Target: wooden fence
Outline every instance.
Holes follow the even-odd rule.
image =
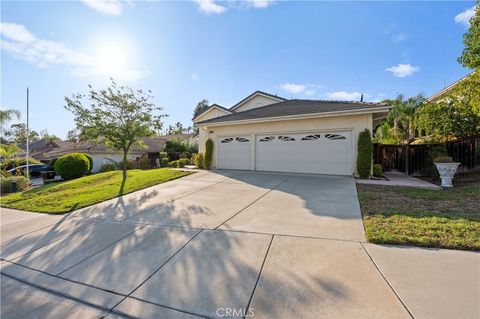
[[[480,135],[476,135],[454,141],[441,144],[405,145],[392,145],[374,144],[374,162],[382,165],[385,171],[395,170],[404,172],[409,174],[424,175],[425,171],[431,166],[433,162],[431,157],[432,149],[439,146],[443,146],[447,149],[447,154],[453,158],[454,162],[461,162],[460,170],[469,170],[480,166]]]

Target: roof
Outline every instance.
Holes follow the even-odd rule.
[[[256,95],[260,94],[265,96],[273,98],[279,101],[286,101],[286,99],[282,97],[261,91],[257,90],[234,105],[230,108],[230,111],[232,111],[238,107],[242,104],[250,99]]]
[[[205,114],[211,110],[211,109],[216,108],[223,110],[229,113],[233,113],[233,111],[229,110],[229,109],[222,106],[218,104],[214,103],[215,104],[210,105],[206,110],[196,116],[191,120],[193,120]]]
[[[73,152],[81,152],[90,154],[101,153],[120,153],[120,152],[109,147],[102,142],[94,141],[81,141],[68,144],[62,147],[56,148],[45,154],[45,157],[50,158]],[[140,138],[144,145],[139,145],[135,144],[130,152],[143,154],[148,152],[151,153],[156,153],[162,151],[166,141],[173,140],[178,140],[183,141],[191,137],[193,134],[181,134],[177,135],[167,135],[155,137],[146,137]]]
[[[434,94],[426,100],[429,102],[432,102],[437,100],[442,97],[446,94],[462,81],[472,74],[474,73],[472,72],[465,76],[448,86]]]
[[[328,113],[363,110],[372,110],[389,108],[388,105],[380,103],[358,102],[335,101],[317,100],[311,100],[294,99],[265,106],[231,114],[207,120],[197,123],[201,125],[206,124],[258,119],[263,119],[301,115],[324,113]]]

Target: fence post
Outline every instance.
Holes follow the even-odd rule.
[[[410,175],[410,171],[409,167],[410,157],[409,144],[408,144],[406,145],[405,146],[405,170],[407,175]]]

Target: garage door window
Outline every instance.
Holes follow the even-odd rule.
[[[322,136],[319,134],[315,134],[311,135],[308,135],[301,138],[302,141],[310,141],[319,139]]]
[[[346,139],[346,137],[342,135],[338,134],[325,134],[325,138],[329,140],[342,140]]]
[[[278,139],[282,141],[295,141],[295,138],[288,136],[279,136]]]
[[[249,139],[248,138],[238,137],[237,136],[236,141],[243,143],[245,142],[249,142]]]
[[[259,138],[259,142],[270,142],[274,140],[276,138],[273,136],[267,136],[265,137],[264,137],[260,139]]]
[[[221,139],[221,143],[231,143],[233,140],[233,138],[226,138],[222,140]]]

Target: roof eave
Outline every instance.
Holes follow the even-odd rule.
[[[309,118],[316,118],[337,116],[339,115],[343,116],[363,114],[369,114],[387,112],[393,107],[391,106],[384,106],[373,109],[371,108],[366,108],[355,110],[335,111],[331,112],[327,112],[313,113],[284,116],[269,117],[240,120],[218,122],[204,123],[200,122],[196,124],[199,126],[220,126],[236,124],[241,124],[256,123],[276,121],[287,120],[293,120]]]

